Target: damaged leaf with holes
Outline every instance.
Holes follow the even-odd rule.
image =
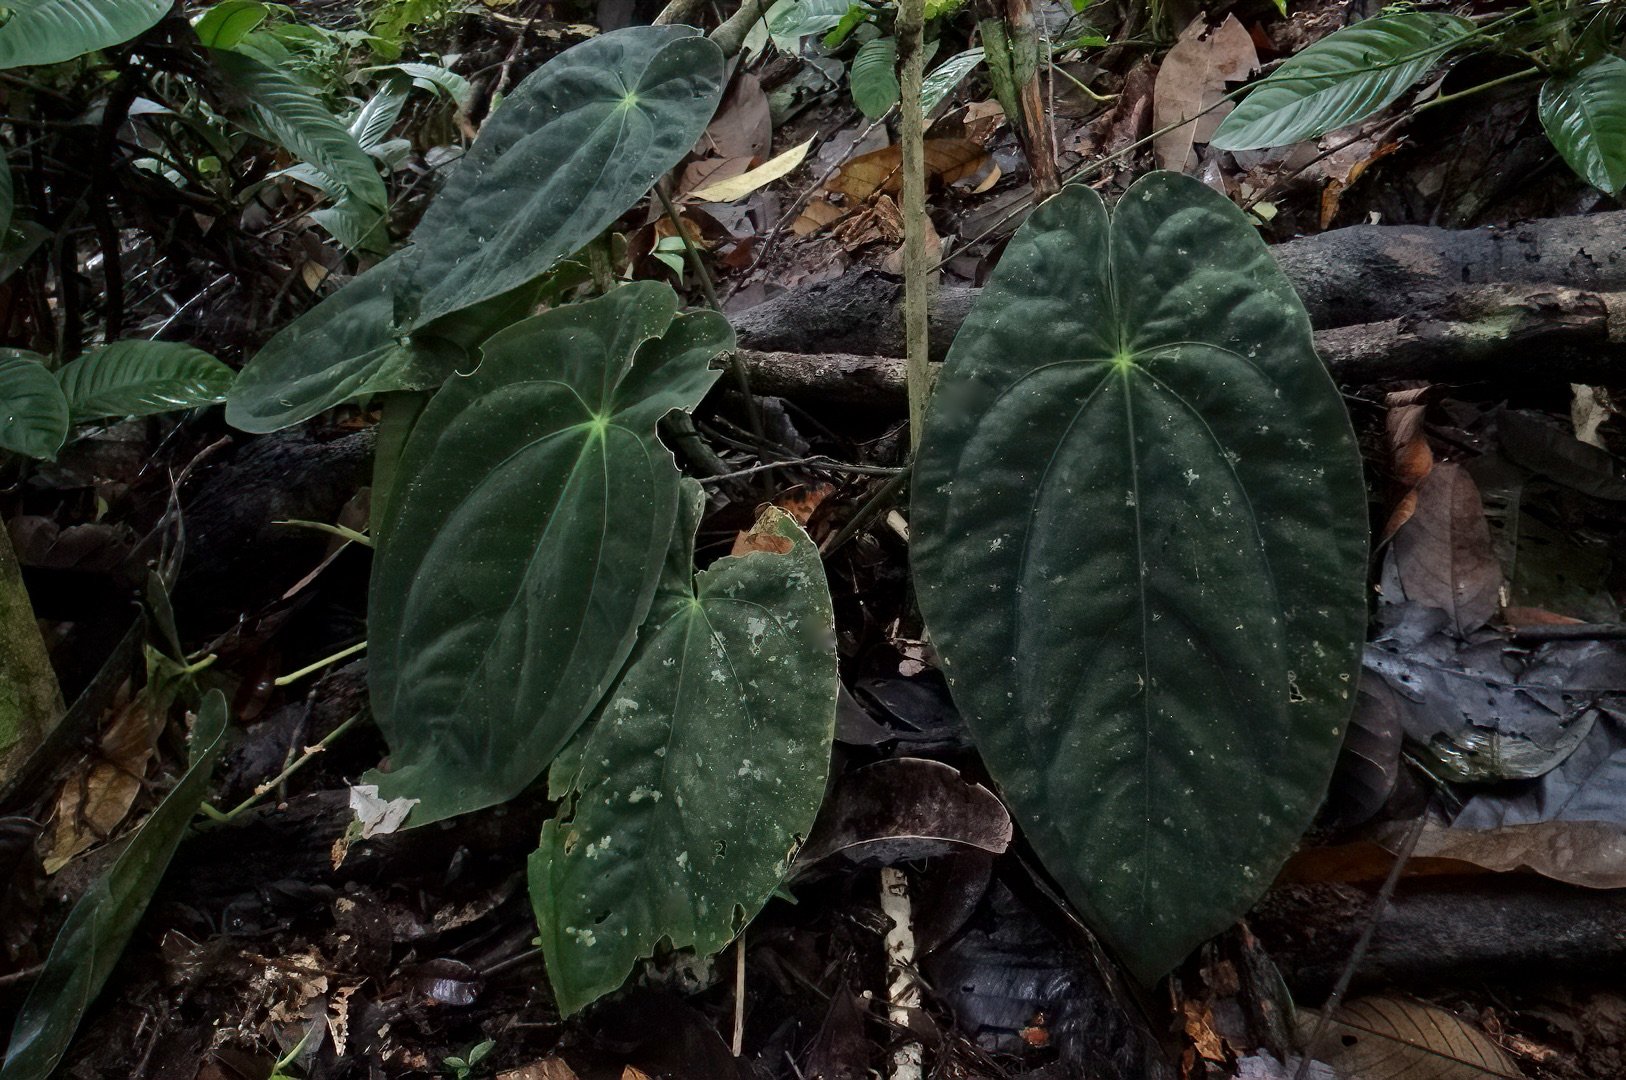
[[[961,710],[1018,823],[1071,900],[1139,979],[1152,982],[1257,900],[1302,833],[1327,787],[1351,705],[1364,632],[1367,523],[1361,463],[1340,395],[1315,354],[1306,312],[1243,212],[1196,179],[1160,171],[1137,181],[1111,215],[1093,190],[1070,186],[1040,207],[1013,239],[950,350],[913,472],[911,561],[921,609]]]
[[[530,860],[530,887],[551,985],[563,1014],[570,1014],[623,984],[640,958],[651,955],[662,941],[707,957],[723,948],[760,909],[784,876],[797,846],[810,828],[823,796],[835,721],[837,683],[832,604],[817,548],[789,514],[770,506],[757,522],[751,552],[725,558],[698,575],[692,574],[694,534],[705,502],[698,485],[690,481],[662,581],[633,661],[594,722],[557,760],[550,775],[551,795],[564,801]]]

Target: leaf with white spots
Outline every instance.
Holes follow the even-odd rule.
[[[1075,905],[1143,981],[1156,979],[1260,896],[1302,832],[1326,788],[1351,706],[1365,624],[1366,508],[1360,460],[1340,395],[1314,353],[1307,314],[1244,214],[1198,180],[1162,171],[1136,182],[1111,215],[1094,191],[1070,186],[1037,209],[1012,242],[949,352],[914,468],[911,557],[920,606],[960,708],[1018,823]]]
[[[817,549],[790,515],[768,508],[754,530],[767,536],[749,554],[725,558],[698,575],[691,574],[694,533],[705,501],[698,486],[690,481],[663,577],[633,661],[595,720],[558,759],[550,773],[551,793],[562,802],[557,818],[546,823],[529,867],[530,888],[549,977],[562,1013],[569,1015],[623,984],[639,959],[650,955],[662,939],[706,957],[722,949],[767,901],[813,822],[825,789],[838,692],[831,601]]]

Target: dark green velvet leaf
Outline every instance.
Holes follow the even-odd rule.
[[[664,576],[632,662],[598,717],[552,767],[550,786],[563,803],[530,861],[530,885],[549,976],[560,1009],[567,1015],[623,984],[635,965],[663,940],[706,957],[720,951],[761,908],[784,875],[792,853],[811,827],[824,793],[837,696],[832,606],[818,550],[794,519],[770,507],[756,525],[764,549],[722,560],[698,576],[692,573],[694,536],[705,501],[698,484],[690,481]]]
[[[912,557],[921,610],[977,744],[1036,850],[1088,921],[1143,980],[1153,980],[1246,909],[1264,890],[1312,816],[1329,779],[1351,703],[1365,621],[1366,512],[1360,462],[1341,398],[1315,354],[1305,311],[1245,216],[1223,197],[1190,177],[1156,172],[1133,185],[1110,218],[1098,195],[1074,185],[1039,207],[1015,237],[952,347],[926,426],[913,477]]]
[[[694,408],[716,377],[708,362],[734,341],[725,319],[711,313],[677,316],[677,298],[666,285],[640,281],[601,298],[529,318],[490,338],[474,374],[454,376],[434,397],[409,436],[378,542],[369,607],[370,681],[374,714],[392,749],[391,772],[370,776],[384,798],[421,798],[409,821],[421,824],[508,800],[540,775],[609,688],[627,658],[652,599],[677,510],[679,473],[656,435],[656,423],[666,412]]]

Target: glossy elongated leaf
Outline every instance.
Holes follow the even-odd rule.
[[[257,29],[270,15],[270,8],[257,0],[223,0],[212,5],[193,20],[193,27],[202,45],[212,48],[229,49],[236,47],[250,33]]]
[[[249,124],[263,137],[298,156],[310,171],[305,174],[334,201],[334,206],[311,215],[348,248],[382,249],[384,239],[381,228],[387,211],[388,194],[374,163],[346,128],[308,87],[282,72],[245,53],[213,49],[216,66],[240,95]]]
[[[12,0],[5,6],[9,16],[0,27],[0,69],[57,63],[128,41],[156,24],[173,5],[173,0]]]
[[[0,448],[37,458],[54,459],[66,436],[69,424],[68,404],[55,377],[46,366],[44,357],[24,350],[0,349]]]
[[[670,410],[693,408],[716,377],[707,362],[734,341],[725,320],[711,314],[677,316],[677,298],[666,285],[640,281],[607,296],[526,319],[489,339],[476,372],[451,379],[431,400],[407,442],[379,540],[369,604],[370,680],[373,711],[392,748],[392,772],[369,777],[383,799],[421,798],[410,820],[419,824],[504,801],[538,777],[595,706],[626,660],[652,599],[677,510],[679,473],[655,435],[655,423]]]
[[[898,102],[900,91],[896,70],[897,60],[897,44],[895,38],[884,37],[871,40],[859,48],[852,62],[849,77],[853,100],[866,117],[875,118],[883,115]]]
[[[227,720],[227,704],[219,690],[204,696],[192,734],[191,764],[185,774],[131,838],[106,873],[94,883],[74,907],[57,936],[43,968],[15,1020],[0,1080],[27,1080],[48,1077],[65,1052],[85,1012],[101,990],[157,888],[188,825],[206,795],[210,776],[220,753]]]
[[[1298,53],[1255,87],[1225,119],[1209,142],[1211,146],[1229,151],[1282,145],[1317,136],[1372,115],[1390,104],[1472,33],[1474,25],[1461,17],[1433,12],[1410,12],[1376,17],[1335,32]]]
[[[706,957],[722,949],[759,910],[782,879],[800,838],[808,833],[823,797],[834,728],[837,682],[831,601],[817,548],[791,517],[769,507],[755,527],[760,550],[722,560],[697,576],[693,574],[693,540],[705,499],[698,484],[685,481],[684,505],[661,583],[632,662],[595,721],[553,766],[549,785],[564,802],[558,816],[544,825],[539,849],[530,858],[530,887],[552,988],[565,1015],[618,987],[663,938]]]
[[[231,369],[208,353],[184,343],[140,340],[125,340],[92,350],[63,366],[56,374],[74,420],[120,416],[137,417],[223,402],[235,376]]]
[[[1548,79],[1540,91],[1538,108],[1543,127],[1551,142],[1574,171],[1592,185],[1613,195],[1626,188],[1626,60],[1610,54],[1572,75]]]
[[[984,50],[980,46],[954,55],[945,60],[924,77],[922,82],[921,101],[922,113],[928,114],[949,95],[984,58]]]
[[[463,358],[445,342],[471,348],[504,317],[523,315],[509,306],[528,286],[618,218],[691,148],[715,110],[722,91],[722,63],[717,48],[687,27],[632,27],[571,48],[522,82],[486,126],[445,190],[437,197],[414,236],[414,245],[367,272],[280,332],[244,368],[228,399],[227,420],[243,430],[262,432],[289,426],[360,394],[437,386]],[[447,329],[459,323],[482,328],[473,338]]]
[[[491,118],[413,235],[414,283],[423,294],[410,325],[414,330],[450,313],[490,299],[535,279],[591,240],[632,205],[694,146],[716,109],[723,85],[722,53],[712,42],[686,26],[631,27],[575,45],[524,80]]]
[[[1258,898],[1310,819],[1331,774],[1352,699],[1365,620],[1366,512],[1360,462],[1340,396],[1313,351],[1308,316],[1243,213],[1192,177],[1154,172],[1130,188],[1111,217],[1093,191],[1072,186],[1039,207],[1016,236],[951,348],[913,470],[912,560],[920,607],[977,744],[1038,853],[1086,918],[1144,980],[1154,980]]]

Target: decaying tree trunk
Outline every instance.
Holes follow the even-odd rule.
[[[1317,332],[1317,348],[1337,378],[1350,384],[1400,379],[1461,380],[1525,376],[1583,383],[1621,377],[1626,354],[1626,210],[1581,217],[1540,220],[1502,229],[1453,230],[1410,226],[1356,226],[1277,245],[1273,253],[1304,301]],[[902,356],[901,285],[883,274],[867,271],[793,290],[734,317],[743,355],[759,391],[816,400],[893,404],[901,390],[901,367],[886,358]],[[980,290],[944,287],[935,296],[931,314],[932,355],[941,360]]]

